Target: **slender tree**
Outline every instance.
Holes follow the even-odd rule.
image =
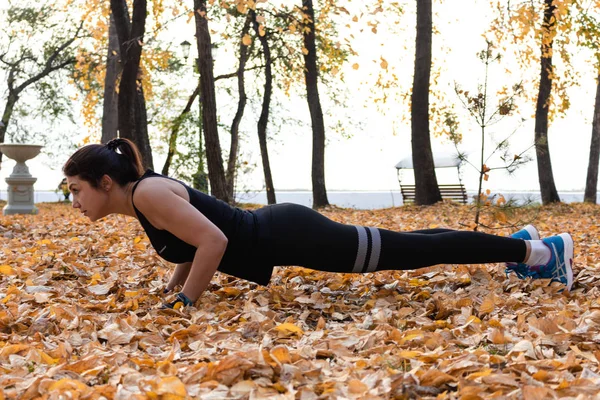
[[[220,199],[227,202],[230,201],[227,190],[220,143],[218,133],[216,105],[215,86],[213,71],[213,62],[211,52],[211,38],[208,26],[206,0],[194,0],[194,10],[196,29],[196,35],[198,51],[198,69],[200,74],[201,86],[202,110],[202,121],[208,167],[208,172],[211,190],[211,194]]]
[[[228,197],[233,201],[234,199],[235,175],[239,144],[239,128],[243,115],[247,100],[247,96],[245,90],[244,73],[246,64],[248,57],[248,46],[251,40],[248,34],[252,20],[250,13],[248,13],[245,20],[240,36],[239,49],[239,63],[237,71],[237,77],[239,98],[237,110],[231,125],[231,139],[229,157],[226,176],[227,190]]]
[[[585,188],[584,201],[587,202],[596,204],[597,200],[598,169],[600,158],[600,74],[597,79],[597,86],[592,127],[592,135],[591,140],[589,161]]]
[[[122,70],[119,61],[120,55],[119,42],[114,19],[111,12],[109,24],[109,30],[108,47],[106,63],[105,81],[103,101],[102,128],[101,142],[105,143],[117,136],[118,126],[118,104],[117,79]]]
[[[413,88],[411,98],[411,126],[412,152],[415,180],[415,203],[421,205],[430,205],[442,200],[436,177],[430,139],[429,116],[429,92],[432,52],[432,0],[417,0],[417,23],[415,69],[413,81]]]
[[[553,70],[552,57],[553,43],[555,32],[556,19],[554,15],[556,8],[553,0],[544,0],[544,6],[545,4],[542,28],[541,53],[541,68],[540,75],[539,90],[536,107],[535,120],[535,142],[538,170],[538,175],[542,200],[543,204],[547,204],[560,201],[555,184],[552,169],[548,139],[548,115],[552,85],[552,76]]]
[[[161,172],[164,175],[169,175],[169,170],[171,166],[173,158],[175,154],[178,135],[182,124],[184,120],[191,110],[193,104],[195,100],[198,96],[200,92],[200,85],[198,84],[189,98],[184,108],[180,114],[173,122],[171,128],[171,132],[169,136],[169,144],[167,152],[167,156]]]
[[[257,130],[258,136],[266,188],[268,204],[276,204],[276,198],[269,160],[267,144],[267,127],[268,123],[273,81],[271,51],[268,43],[266,30],[261,30],[255,10],[249,11],[252,18],[253,28],[261,44],[262,48],[265,65],[265,81],[261,113],[257,125]]]
[[[312,0],[302,0],[303,10],[305,14],[304,19],[305,27],[303,32],[304,54],[305,69],[304,72],[306,84],[307,100],[311,118],[313,138],[312,167],[313,208],[321,208],[329,205],[326,189],[325,180],[325,133],[323,113],[321,107],[318,89],[318,60],[315,39],[316,34],[315,29],[315,15]]]

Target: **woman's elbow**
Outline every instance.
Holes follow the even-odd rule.
[[[223,234],[217,234],[219,235],[214,235],[204,242],[204,246],[210,247],[213,251],[222,252],[224,253],[226,249],[228,244],[228,240],[226,236]]]

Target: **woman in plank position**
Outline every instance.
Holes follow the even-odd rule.
[[[435,229],[407,232],[396,232],[379,228],[348,225],[335,222],[309,208],[294,204],[277,204],[250,211],[242,210],[196,190],[179,181],[142,168],[139,152],[131,141],[118,138],[104,144],[91,144],[78,149],[64,165],[63,170],[73,197],[73,206],[93,221],[113,213],[128,215],[139,220],[153,246],[162,258],[177,265],[165,291],[169,291],[180,285],[182,289],[168,306],[173,307],[178,300],[187,306],[193,305],[207,287],[216,270],[263,285],[268,284],[274,265],[295,265],[322,271],[345,273],[362,273],[386,270],[410,270],[438,264],[465,264],[507,262],[507,272],[514,272],[521,278],[548,278],[563,283],[569,291],[573,282],[572,262],[574,245],[571,236],[565,233],[540,240],[537,230],[530,225],[507,238],[478,232]]]

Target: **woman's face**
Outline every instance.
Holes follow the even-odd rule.
[[[93,222],[109,214],[107,209],[109,197],[108,196],[108,191],[92,187],[90,183],[79,178],[79,176],[75,176],[73,177],[67,177],[67,184],[73,196],[72,204],[73,208],[78,209]]]

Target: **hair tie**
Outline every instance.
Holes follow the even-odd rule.
[[[121,140],[119,138],[115,138],[106,143],[106,145],[105,145],[109,150],[116,151],[120,144],[121,144]]]

